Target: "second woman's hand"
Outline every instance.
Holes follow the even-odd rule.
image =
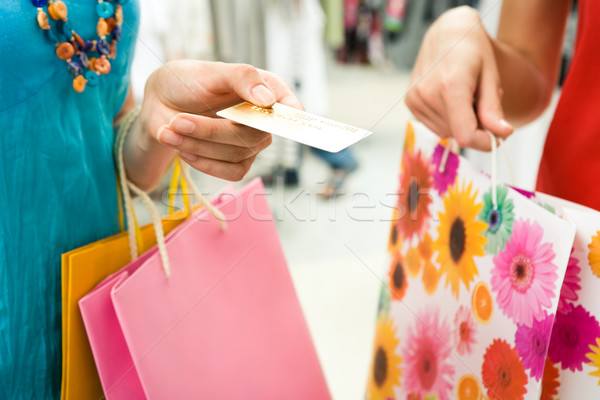
[[[469,147],[488,151],[491,145],[487,130],[500,137],[505,138],[513,132],[513,127],[505,121],[502,106],[502,89],[491,40],[483,28],[478,12],[468,7],[460,7],[446,12],[431,26],[424,39],[412,73],[406,101],[407,106],[420,121],[442,137],[453,137],[461,147]]]

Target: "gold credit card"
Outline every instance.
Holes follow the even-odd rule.
[[[342,150],[371,135],[371,131],[359,128],[340,122],[329,119],[278,103],[274,104],[272,108],[263,108],[244,101],[239,104],[217,112],[217,115],[235,122],[310,146],[334,153]]]

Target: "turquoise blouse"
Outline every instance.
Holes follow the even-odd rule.
[[[36,20],[37,11],[30,0],[9,0],[0,3],[0,166],[0,399],[60,399],[61,367],[61,317],[60,262],[62,253],[116,233],[119,228],[113,153],[114,132],[112,124],[126,97],[139,14],[138,1],[129,1],[124,7],[123,35],[117,46],[117,56],[108,75],[101,76],[98,87],[87,87],[83,93],[76,93],[72,87],[72,80],[65,63],[55,55],[55,46],[38,26]],[[85,39],[96,38],[96,0],[63,0],[67,4],[71,26]],[[55,28],[55,21],[50,20],[50,25]]]

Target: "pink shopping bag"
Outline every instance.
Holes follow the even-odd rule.
[[[201,209],[167,237],[166,246],[172,269],[171,277],[167,278],[158,251],[151,252],[123,269],[120,273],[108,278],[80,301],[80,307],[105,394],[108,399],[200,399],[329,399],[330,395],[283,255],[261,182],[255,179],[236,195],[222,196],[215,206],[225,215],[228,225],[226,232]]]

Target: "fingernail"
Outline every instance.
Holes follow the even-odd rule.
[[[262,105],[270,105],[274,103],[276,99],[272,92],[265,86],[260,84],[254,87],[251,91],[252,96]]]
[[[501,118],[500,123],[503,127],[507,129],[511,129],[512,131],[513,127],[513,126],[504,119],[502,119]]]
[[[194,132],[195,130],[195,124],[191,121],[187,119],[183,118],[176,118],[170,121],[169,127],[176,131],[181,133],[184,134],[190,134]]]
[[[157,140],[161,143],[168,145],[176,146],[182,143],[183,137],[177,134],[170,129],[163,126],[159,131],[157,135]]]
[[[189,162],[193,162],[194,161],[198,158],[196,155],[188,153],[182,152],[180,152],[179,155],[181,158]]]

